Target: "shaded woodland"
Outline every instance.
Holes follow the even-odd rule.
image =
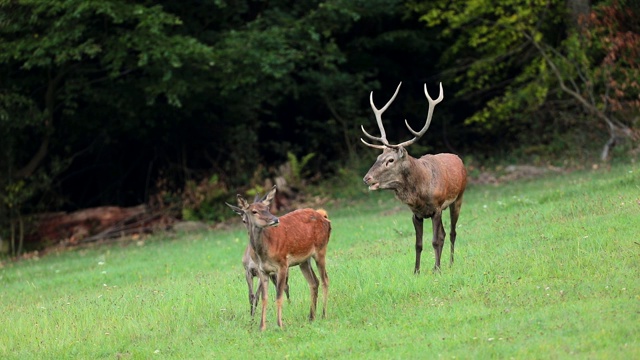
[[[442,81],[446,99],[438,106],[430,130],[410,152],[455,152],[474,168],[494,159],[559,166],[637,156],[640,137],[640,3],[630,0],[596,1],[579,0],[435,1],[358,0],[300,1],[200,0],[170,1],[70,0],[66,1],[0,0],[0,235],[3,251],[14,255],[48,241],[77,241],[101,234],[131,233],[181,220],[218,221],[230,215],[223,205],[239,192],[252,195],[278,183],[284,195],[276,205],[285,208],[305,193],[305,186],[356,173],[362,175],[376,154],[360,144],[361,125],[374,132],[368,93],[385,100],[402,80],[402,92],[384,117],[389,139],[409,138],[403,119],[419,125],[426,116],[427,107],[422,88],[425,82],[433,94]],[[54,239],[34,232],[45,218],[98,208],[114,211],[114,206],[129,215],[102,226],[98,220],[58,228]]]

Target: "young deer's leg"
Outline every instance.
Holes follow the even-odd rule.
[[[322,282],[323,300],[323,306],[322,317],[326,318],[327,307],[328,291],[329,279],[326,270],[326,260],[325,262],[326,247],[317,255],[315,259],[316,265],[320,274],[320,278]]]
[[[288,264],[280,265],[277,275],[277,280],[276,289],[277,293],[276,297],[277,313],[277,322],[279,327],[281,328],[283,327],[282,314],[282,310],[283,294],[285,289],[288,272]]]
[[[285,282],[285,288],[284,290],[288,301],[290,302],[290,298],[289,289],[288,281],[289,275],[288,277],[289,272],[287,272],[287,276]]]
[[[276,295],[277,293],[277,275],[276,273],[272,273],[271,275],[270,273],[270,279],[274,286],[275,291],[276,289]]]
[[[254,305],[254,301],[255,295],[253,291],[253,277],[252,270],[248,269],[246,269],[245,274],[246,280],[248,287],[248,295],[251,308],[251,316],[253,316],[255,311]]]
[[[311,298],[311,302],[309,318],[310,321],[315,319],[315,315],[317,303],[318,291],[318,279],[314,272],[312,268],[310,259],[307,260],[299,265],[302,272],[309,285]]]
[[[269,276],[261,271],[259,271],[260,286],[261,290],[262,298],[262,305],[261,322],[260,327],[261,331],[266,330],[266,317],[267,313],[268,293]]]
[[[455,229],[460,212],[462,201],[462,196],[459,196],[455,202],[450,205],[450,216],[451,220],[450,235],[451,248],[450,261],[451,266],[454,262],[454,249],[456,238],[456,229]]]
[[[258,285],[254,295],[253,294],[253,299],[251,312],[251,316],[254,317],[255,316],[255,312],[257,308],[259,299],[260,299],[262,292],[262,284],[260,280],[258,281]]]
[[[440,268],[441,259],[441,255],[444,243],[445,232],[442,223],[442,215],[441,211],[437,211],[432,217],[433,236],[432,245],[434,249],[435,257],[435,262],[434,271],[438,271]]]
[[[287,297],[287,300],[289,300],[289,294],[288,275],[288,271],[287,273],[287,277],[285,281],[285,286],[284,291]],[[277,281],[276,274],[271,274],[271,280],[273,283],[277,292]]]
[[[416,241],[415,246],[416,256],[414,274],[419,274],[420,272],[421,253],[423,248],[423,219],[418,217],[414,214],[412,219],[415,230],[416,237]]]

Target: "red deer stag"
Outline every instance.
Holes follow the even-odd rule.
[[[442,221],[442,212],[449,206],[451,221],[451,229],[450,234],[451,248],[450,263],[454,261],[454,247],[456,236],[456,224],[459,216],[467,179],[467,174],[463,163],[457,155],[445,153],[433,155],[425,155],[417,159],[409,155],[405,148],[415,142],[424,135],[430,124],[435,106],[443,100],[443,90],[440,82],[440,96],[435,101],[430,97],[425,83],[424,89],[429,105],[426,122],[420,131],[413,130],[405,119],[405,123],[414,138],[396,145],[388,143],[381,116],[394,100],[402,83],[400,83],[394,94],[384,107],[377,109],[373,101],[373,91],[370,95],[370,101],[381,135],[377,137],[371,135],[361,126],[363,133],[370,139],[381,143],[383,145],[374,145],[360,139],[366,145],[383,151],[364,177],[363,180],[370,190],[384,189],[393,190],[397,199],[408,205],[413,213],[413,223],[416,235],[416,257],[414,274],[420,273],[420,261],[423,245],[423,218],[432,218],[433,236],[432,244],[435,254],[435,263],[434,270],[439,270],[442,251],[444,244],[445,233]]]
[[[325,258],[331,230],[331,225],[325,212],[311,209],[299,209],[284,215],[279,218],[270,213],[269,207],[276,193],[275,185],[264,199],[250,204],[241,195],[237,196],[239,206],[227,205],[246,220],[249,236],[249,241],[257,257],[262,296],[262,309],[260,329],[266,330],[266,312],[268,300],[268,283],[270,274],[276,274],[276,288],[277,322],[279,327],[283,327],[282,316],[282,303],[289,267],[299,265],[302,272],[310,287],[311,301],[309,319],[313,320],[315,316],[318,294],[319,281],[312,268],[311,258],[313,258],[319,271],[323,289],[323,311],[322,316],[326,317],[326,311],[328,291],[328,280]]]

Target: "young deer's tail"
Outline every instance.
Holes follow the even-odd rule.
[[[328,220],[329,220],[328,214],[327,211],[321,208],[319,209],[317,209],[315,210],[325,218]]]

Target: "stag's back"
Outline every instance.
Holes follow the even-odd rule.
[[[448,153],[439,153],[441,154],[429,155],[425,155],[419,158],[419,162],[427,163],[431,170],[430,169],[432,179],[441,183],[442,189],[446,194],[461,194],[466,187],[467,181],[467,173],[464,165],[462,161],[457,155]]]

